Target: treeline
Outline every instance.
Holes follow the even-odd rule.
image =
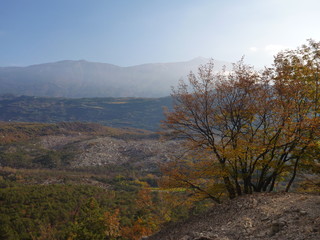
[[[139,129],[123,128],[124,129],[105,126],[96,123],[74,122],[43,123],[33,122],[0,122],[0,144],[4,145],[9,144],[13,142],[19,142],[28,141],[42,136],[55,135],[76,135],[85,134],[93,136],[108,136],[122,138],[122,139],[131,138],[156,137],[151,132],[144,130]]]

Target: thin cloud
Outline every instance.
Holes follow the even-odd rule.
[[[256,47],[250,47],[249,50],[253,52],[257,52],[259,49]]]
[[[275,55],[276,54],[282,50],[284,50],[288,48],[289,47],[281,45],[273,44],[268,44],[270,45],[265,46],[264,51],[265,49],[265,52],[271,55]]]

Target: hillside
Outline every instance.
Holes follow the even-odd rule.
[[[182,207],[175,209],[170,205],[162,201],[164,192],[158,190],[157,181],[160,175],[159,165],[170,160],[171,154],[179,153],[177,143],[172,141],[162,142],[155,133],[137,129],[118,129],[91,123],[69,122],[52,124],[0,122],[0,238],[5,240],[20,239],[76,239],[105,239],[107,233],[108,239],[139,240],[141,236],[148,235],[158,230],[161,224],[169,219],[179,219],[188,215],[188,208]],[[185,214],[181,216],[181,208]]]
[[[165,63],[154,63],[128,67],[122,67],[104,63],[87,62],[83,60],[79,61],[63,61],[52,63],[48,63],[23,67],[0,67],[0,95],[7,94],[34,96],[77,98],[90,97],[161,97],[168,96],[171,92],[171,86],[176,86],[180,78],[186,77],[190,71],[197,71],[199,65],[207,63],[209,59],[199,57],[187,62]],[[223,65],[230,65],[229,63],[216,61],[216,69],[220,70]]]
[[[177,143],[170,141],[163,142],[159,140],[157,135],[151,132],[133,129],[119,129],[101,126],[97,124],[81,123],[66,123],[50,124],[28,123],[8,123],[0,122],[0,167],[25,168],[69,169],[78,170],[92,168],[100,168],[107,172],[136,171],[140,173],[147,172],[158,172],[158,164],[162,162],[166,162],[174,152],[178,152]]]
[[[0,99],[0,121],[25,122],[41,122],[45,123],[68,122],[76,121],[87,122],[93,122],[113,127],[128,127],[156,131],[159,129],[160,121],[164,119],[163,108],[165,106],[170,108],[173,100],[169,97],[161,98],[82,98],[78,99],[34,97],[24,96],[17,97],[11,96],[2,96]]]
[[[290,240],[316,240],[320,239],[320,195],[314,195],[294,193],[265,193],[261,194],[247,195],[214,207],[212,210],[201,216],[197,217],[193,217],[186,221],[168,226],[153,236],[145,239],[152,240],[235,240],[241,239]]]
[[[182,204],[177,205],[163,200],[169,196],[167,191],[159,189],[157,181],[161,175],[159,167],[162,163],[167,162],[176,154],[180,154],[183,149],[174,141],[159,141],[158,136],[152,132],[134,129],[118,129],[91,123],[69,122],[52,124],[0,122],[0,211],[0,234],[5,239],[34,239],[35,234],[40,239],[67,239],[71,236],[77,236],[71,239],[105,239],[94,234],[105,237],[110,222],[116,227],[115,237],[126,240],[137,240],[156,232],[164,225],[163,230],[148,238],[152,240],[169,240],[258,239],[320,239],[320,196],[288,193],[256,194],[241,197],[213,207],[209,212],[203,213],[212,203],[201,201],[194,207]],[[169,225],[165,225],[169,221],[175,222]],[[189,220],[180,222],[190,216]],[[114,214],[112,218],[105,217]]]

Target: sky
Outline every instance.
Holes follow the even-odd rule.
[[[305,43],[310,38],[320,42],[320,0],[184,0],[0,0],[0,66],[21,66],[65,60],[82,60],[109,63],[121,66],[129,66],[147,63],[188,61],[198,56],[231,62],[236,62],[244,55],[246,63],[259,67],[271,64],[275,54],[282,49],[293,49]]]

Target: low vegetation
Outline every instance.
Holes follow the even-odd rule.
[[[164,200],[169,194],[160,190],[157,183],[160,174],[157,164],[158,159],[166,159],[154,152],[163,152],[168,153],[168,146],[159,142],[156,134],[144,130],[126,129],[117,129],[90,123],[71,122],[54,124],[32,123],[10,123],[0,122],[0,129],[1,139],[0,158],[0,236],[5,239],[105,239],[107,235],[109,239],[139,239],[158,230],[161,225],[168,221],[175,221],[204,210],[205,206],[194,208],[190,205],[176,202],[175,206]],[[107,153],[102,159],[109,158],[107,162],[95,165],[97,154],[104,154],[103,150]],[[86,164],[80,166],[79,161]],[[85,154],[85,158],[80,157]]]

